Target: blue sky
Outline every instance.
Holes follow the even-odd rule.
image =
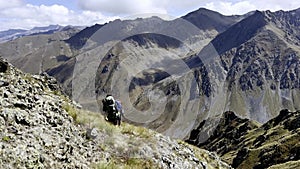
[[[29,29],[36,26],[46,26],[51,24],[87,26],[97,23],[104,23],[116,19],[128,18],[128,16],[138,16],[147,13],[168,16],[171,18],[182,16],[192,11],[202,7],[217,11],[225,15],[240,14],[244,14],[250,11],[257,10],[269,10],[273,11],[280,10],[292,10],[300,7],[300,1],[298,0],[289,1],[275,0],[207,0],[190,0],[186,1],[180,0],[0,0],[0,31],[15,28]]]

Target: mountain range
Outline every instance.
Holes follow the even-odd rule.
[[[73,27],[45,34],[35,34],[14,39],[0,44],[0,55],[17,67],[26,72],[37,74],[44,72],[56,78],[63,88],[65,92],[86,109],[101,112],[101,100],[108,94],[112,94],[117,98],[121,100],[125,111],[125,121],[137,125],[144,126],[175,138],[185,139],[194,144],[218,152],[227,162],[235,167],[244,167],[253,155],[255,159],[252,166],[267,167],[274,165],[269,162],[265,165],[257,156],[259,146],[252,151],[255,141],[248,144],[248,137],[252,138],[251,133],[259,131],[272,132],[265,129],[261,129],[258,123],[267,125],[285,109],[282,113],[291,114],[299,110],[300,94],[300,74],[299,70],[300,42],[300,9],[289,11],[255,11],[242,15],[225,16],[217,12],[201,8],[182,17],[169,21],[164,20],[158,17],[144,18],[138,18],[134,20],[116,20],[102,25],[98,24],[81,30]],[[243,124],[247,129],[234,137],[245,137],[245,139],[231,144],[234,148],[224,149],[224,142],[227,143],[226,135],[220,135],[220,125],[224,123],[223,112],[236,112],[234,116],[230,113],[225,114]],[[207,139],[215,143],[220,142],[220,147],[215,147],[206,142]],[[230,152],[240,153],[245,158],[241,159]],[[288,159],[279,159],[277,163],[285,163]],[[294,151],[294,147],[288,147],[287,152]],[[231,129],[239,125],[235,124]]]
[[[97,24],[86,28],[53,26],[28,30],[12,30],[1,33],[0,55],[22,71],[47,77],[56,84],[48,86],[39,85],[55,94],[51,87],[58,90],[58,86],[74,101],[71,105],[79,103],[89,116],[96,117],[86,111],[101,112],[101,100],[109,93],[122,102],[125,113],[123,118],[125,122],[151,129],[173,138],[182,139],[191,144],[217,153],[223,160],[235,168],[299,168],[299,151],[300,61],[300,9],[288,11],[255,11],[242,15],[225,16],[217,12],[201,8],[182,17],[168,21],[155,16],[148,18],[138,18],[134,20],[117,20],[103,24]],[[26,96],[16,94],[15,103],[6,101],[12,90],[2,95],[5,101],[1,101],[1,106],[8,107],[30,110],[30,106],[39,109],[31,104],[21,104],[19,100]],[[162,168],[172,168],[173,163],[161,156],[157,159],[154,152],[152,162],[164,161],[159,164]],[[69,125],[70,121],[65,115],[71,108],[54,102],[64,109],[59,111],[65,117],[58,117]],[[29,82],[42,81],[38,75],[31,77],[19,75],[28,80],[19,80],[23,84]],[[28,126],[26,118],[16,116],[16,128],[19,124]],[[126,136],[117,136],[117,138],[129,141],[131,137],[125,134],[136,134],[122,130]],[[0,83],[0,89],[7,88],[7,80],[2,76]],[[10,141],[12,134],[5,130],[9,136],[2,135],[2,142]],[[54,100],[58,97],[53,95],[46,97],[47,92],[41,96]],[[116,151],[117,146],[109,146],[109,151]],[[188,166],[194,166],[195,161],[191,160]],[[172,156],[173,161],[182,157]],[[50,119],[46,125],[53,125]],[[52,80],[48,75],[53,76],[56,80]],[[87,160],[94,160],[85,155]],[[96,142],[102,145],[101,139]],[[140,149],[138,153],[146,153]],[[5,69],[4,63],[0,70]],[[39,89],[34,89],[37,95]],[[190,152],[189,157],[195,157]],[[224,168],[229,166],[222,163]],[[78,140],[77,144],[84,144]],[[75,167],[74,160],[70,159]],[[88,150],[94,151],[94,147]]]
[[[9,41],[25,36],[31,36],[41,34],[52,34],[55,32],[63,31],[63,29],[68,29],[72,28],[72,27],[77,29],[80,30],[83,28],[79,26],[65,26],[65,27],[58,25],[48,25],[50,26],[40,27],[35,27],[29,30],[21,29],[11,29],[4,31],[0,31],[0,43],[6,42]]]

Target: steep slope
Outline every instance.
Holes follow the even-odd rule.
[[[168,137],[140,127],[136,127],[123,123],[121,127],[117,127],[110,124],[105,121],[103,116],[98,113],[94,113],[76,108],[80,106],[71,101],[68,97],[61,94],[59,86],[56,80],[44,74],[42,76],[25,74],[18,70],[8,63],[0,58],[0,127],[1,132],[0,137],[0,168],[107,168],[105,167],[113,168],[232,168],[219,159],[216,155],[205,150],[199,149],[179,141],[173,140]]]
[[[194,139],[202,135],[196,130],[187,141],[197,145],[202,148],[217,152],[221,157],[224,160],[230,164],[235,168],[275,168],[279,166],[283,168],[296,168],[300,166],[300,160],[299,156],[300,146],[299,142],[300,136],[300,112],[291,112],[287,110],[282,110],[277,117],[269,121],[263,125],[257,125],[249,120],[247,119],[242,119],[238,117],[232,112],[226,112],[221,119],[221,121],[212,135],[206,142],[199,142]]]
[[[86,28],[77,33],[66,40],[64,41],[67,43],[72,47],[70,48],[78,49],[80,49],[84,46],[86,42],[94,33],[100,29],[103,25],[97,24],[94,25]]]
[[[205,130],[203,125],[199,125],[197,129],[192,130],[192,131],[189,138],[187,142],[197,146],[202,147],[201,146],[211,150],[212,151],[217,151],[219,155],[220,154],[224,155],[226,152],[231,151],[229,146],[227,145],[235,145],[240,143],[239,139],[249,131],[258,128],[260,125],[248,119],[242,119],[237,116],[236,116],[234,112],[229,111],[224,113],[220,119],[218,119],[218,124],[214,123],[214,125],[218,125],[217,126],[213,132],[213,134],[207,139],[203,139],[203,135]],[[205,122],[210,121],[214,122],[216,120],[211,118],[210,118],[205,121]],[[204,125],[204,122],[200,123]]]
[[[223,95],[223,97],[216,98],[212,98],[213,102],[223,101],[226,97],[224,104],[224,111],[229,110],[240,113],[240,116],[249,118],[263,123],[271,118],[277,116],[273,113],[279,112],[282,109],[299,110],[299,69],[300,58],[299,35],[299,23],[300,14],[298,9],[293,11],[283,11],[273,12],[267,11],[263,12],[257,11],[251,15],[232,26],[214,38],[209,46],[205,47],[197,56],[191,58],[187,62],[191,67],[196,68],[204,64],[209,76],[209,81],[206,88],[211,88],[211,95]],[[206,52],[213,46],[217,54]]]
[[[235,47],[237,47],[246,42],[255,36],[258,31],[263,27],[266,26],[267,22],[264,18],[264,14],[260,11],[256,11],[254,14],[239,22],[235,25],[231,27],[223,33],[218,35],[213,41],[212,39],[212,43],[217,50],[219,54],[221,54]]]
[[[300,53],[300,49],[298,45],[299,41],[293,37],[299,36],[299,27],[296,25],[299,24],[300,13],[293,15],[293,11],[289,12],[284,12],[288,17],[289,19],[278,16],[278,13],[273,13],[266,11],[263,15],[268,24],[265,25],[262,29],[260,28],[256,35],[246,42],[233,48],[222,55],[224,59],[224,63],[228,63],[229,59],[232,59],[231,64],[223,64],[229,68],[227,77],[229,89],[231,91],[231,95],[245,101],[244,102],[245,107],[249,107],[249,110],[239,109],[236,105],[230,106],[231,110],[249,112],[253,113],[247,115],[252,119],[264,122],[278,114],[267,113],[270,112],[277,112],[281,109],[287,108],[293,110],[299,109],[297,102],[299,102],[299,70],[298,72]],[[236,88],[243,92],[237,92],[233,89]],[[290,22],[291,19],[295,22]]]

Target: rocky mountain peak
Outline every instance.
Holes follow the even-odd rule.
[[[249,130],[254,129],[258,127],[258,126],[259,125],[252,121],[247,119],[243,119],[237,116],[234,112],[230,111],[228,111],[223,113],[221,118],[219,119],[210,118],[205,121],[207,123],[212,123],[218,125],[210,132],[213,132],[209,138],[203,142],[201,142],[200,138],[202,137],[200,136],[204,130],[199,126],[196,131],[195,129],[192,133],[193,133],[187,141],[187,142],[198,145],[198,146],[208,148],[212,151],[216,151],[221,154],[222,154],[226,151],[227,151],[226,145],[229,144],[234,143],[232,142],[238,143],[241,136],[249,131]],[[198,131],[198,135],[196,134]]]
[[[237,47],[246,42],[250,39],[254,37],[257,32],[267,24],[267,23],[264,16],[262,12],[256,10],[253,14],[248,17],[247,17],[236,24],[229,28],[224,32],[220,34],[214,39],[213,38],[212,43],[217,51],[220,55],[229,50],[233,48]]]
[[[192,23],[200,29],[202,30],[206,30],[215,29],[219,32],[222,32],[240,20],[244,16],[225,16],[217,12],[209,10],[205,8],[199,8],[199,9],[190,13],[189,13],[181,18],[185,19]]]
[[[65,40],[65,42],[69,44],[72,48],[76,49],[80,49],[85,45],[87,40],[97,31],[104,25],[100,24],[95,24],[95,25],[88,27],[85,28],[73,36]]]

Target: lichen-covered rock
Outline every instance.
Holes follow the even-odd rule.
[[[72,117],[69,116],[67,111],[61,107],[66,104],[71,104],[71,101],[65,97],[52,94],[58,92],[59,88],[55,79],[45,75],[41,76],[24,74],[7,63],[7,69],[5,73],[1,72],[0,81],[5,81],[9,85],[2,85],[0,89],[1,93],[0,102],[0,128],[1,132],[0,137],[1,140],[0,145],[1,149],[0,154],[1,157],[0,168],[77,168],[89,168],[91,161],[102,158],[101,153],[96,153],[91,157],[84,156],[84,152],[100,152],[100,148],[96,146],[83,147],[85,141],[83,130],[74,125]]]

